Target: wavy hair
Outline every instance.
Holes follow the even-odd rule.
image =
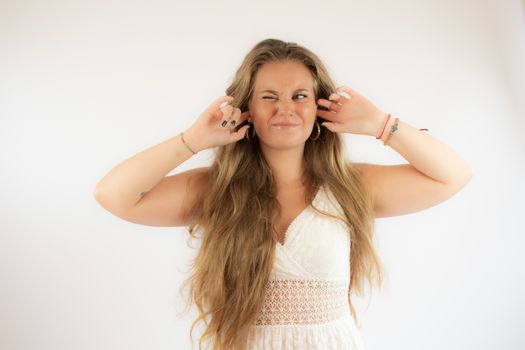
[[[272,223],[282,207],[276,199],[276,182],[271,170],[261,151],[258,137],[249,140],[245,139],[216,148],[212,165],[199,181],[206,185],[206,190],[191,210],[189,229],[190,237],[196,238],[198,231],[202,233],[200,249],[192,264],[192,275],[183,283],[182,288],[190,287],[188,304],[195,303],[200,314],[192,324],[190,331],[191,340],[194,326],[201,320],[207,326],[199,339],[199,350],[203,341],[213,341],[213,350],[242,349],[243,340],[262,309],[266,289],[272,269],[278,235]],[[305,142],[304,153],[306,198],[310,204],[321,186],[327,186],[343,209],[344,217],[336,217],[310,205],[318,213],[342,220],[346,225],[351,241],[349,261],[351,274],[348,292],[348,299],[351,313],[357,323],[356,313],[351,301],[351,293],[355,291],[362,295],[364,278],[372,286],[374,281],[372,275],[376,271],[376,282],[379,287],[382,282],[381,265],[373,246],[374,218],[372,194],[362,183],[360,171],[345,158],[342,136],[323,128],[319,138],[314,141],[310,138]],[[251,49],[238,69],[231,84],[226,90],[226,94],[235,97],[231,104],[245,111],[253,94],[256,74],[262,65],[271,62],[300,62],[308,68],[313,77],[315,98],[327,98],[336,89],[323,63],[313,52],[295,43],[270,38],[261,41]],[[317,116],[319,124],[325,120]]]

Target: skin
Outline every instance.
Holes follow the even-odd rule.
[[[257,73],[255,80],[254,92],[249,103],[249,121],[253,123],[264,156],[274,173],[278,188],[285,188],[290,189],[302,186],[302,175],[304,168],[303,153],[306,140],[310,137],[317,115],[318,106],[315,99],[313,88],[313,78],[308,69],[303,64],[295,62],[271,62],[262,66]],[[298,123],[296,127],[285,129],[272,125],[279,122]],[[262,92],[267,89],[274,90],[275,92]],[[298,89],[306,89],[306,91],[295,91]]]
[[[449,198],[457,192],[469,181],[473,174],[472,168],[450,148],[432,136],[413,126],[396,117],[385,113],[357,91],[347,86],[340,86],[326,99],[320,98],[315,102],[312,89],[313,78],[307,68],[299,62],[269,62],[259,69],[255,78],[254,92],[248,104],[248,112],[241,113],[238,107],[232,118],[237,125],[248,118],[258,135],[262,151],[276,178],[278,190],[277,196],[286,211],[278,225],[283,231],[289,221],[297,215],[304,206],[300,201],[299,194],[304,166],[302,158],[305,142],[311,134],[317,115],[325,120],[321,125],[328,132],[368,135],[388,143],[389,147],[400,154],[410,164],[383,165],[364,163],[353,163],[360,168],[364,181],[373,192],[375,214],[377,218],[409,214],[431,207]],[[236,132],[220,130],[216,133],[227,142],[234,142],[244,137],[245,126]],[[185,134],[190,140],[190,144],[199,146],[198,141],[211,138],[195,137],[191,131],[200,130],[198,123],[195,129],[191,128]],[[298,127],[286,130],[274,128],[271,123],[284,122],[298,123]],[[222,96],[205,112],[212,113],[223,101],[232,100],[233,96]],[[231,109],[221,114],[217,118],[231,115]],[[262,91],[266,89],[276,90],[275,94]],[[294,92],[299,88],[306,88],[306,92]],[[326,107],[328,111],[320,110],[318,106]],[[390,130],[396,130],[395,135]],[[303,93],[307,96],[296,95]]]

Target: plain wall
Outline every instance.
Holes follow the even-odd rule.
[[[186,227],[150,227],[127,222],[104,210],[93,198],[93,187],[111,168],[126,159],[187,129],[213,100],[224,94],[245,54],[260,40],[271,37],[296,42],[316,52],[327,66],[337,86],[350,85],[383,110],[418,128],[428,128],[430,134],[451,147],[474,168],[474,177],[462,191],[441,204],[413,214],[377,220],[375,241],[387,276],[385,288],[354,300],[362,323],[361,331],[368,349],[458,349],[525,349],[525,268],[523,211],[525,160],[525,38],[523,2],[509,0],[283,1],[25,1],[4,1],[0,2],[0,187],[2,191],[0,223],[0,348],[7,350],[191,349],[188,332],[196,309],[181,317],[176,314],[184,305],[177,294],[196,249],[188,248]],[[370,136],[345,134],[349,159],[381,164],[407,163],[403,157]],[[210,150],[195,155],[169,174],[212,163]]]

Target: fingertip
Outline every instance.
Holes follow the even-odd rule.
[[[235,134],[241,137],[241,138],[245,136],[246,132],[247,132],[246,127],[244,127],[237,129],[235,132]]]
[[[228,98],[220,104],[219,107],[221,109],[229,105],[231,105],[231,99]]]

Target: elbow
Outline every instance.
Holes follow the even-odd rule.
[[[457,178],[456,182],[456,186],[460,189],[467,185],[471,180],[474,175],[474,173],[473,169],[469,166],[467,166],[463,172]]]
[[[446,186],[449,187],[452,191],[456,192],[468,184],[474,175],[474,170],[468,165],[460,169],[456,169],[453,176],[449,181],[442,183]]]
[[[467,169],[465,177],[465,183],[467,183],[471,180],[474,175],[474,171],[472,167],[468,166]]]
[[[96,200],[97,202],[101,202],[100,201],[102,197],[103,196],[102,191],[99,186],[96,186],[93,190],[93,196]]]

